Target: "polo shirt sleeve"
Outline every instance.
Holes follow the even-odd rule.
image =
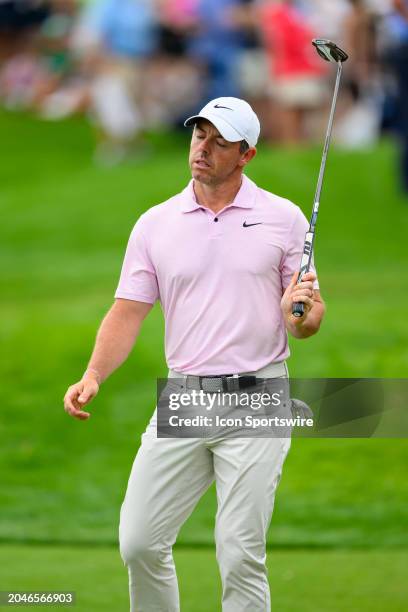
[[[149,255],[148,241],[142,229],[143,223],[141,217],[136,224],[130,236],[125,255],[122,267],[119,283],[115,294],[115,298],[121,298],[153,304],[159,299],[159,292],[156,271]]]
[[[289,230],[286,243],[287,247],[280,266],[281,271],[282,287],[283,291],[288,287],[295,271],[299,270],[301,260],[303,251],[305,235],[309,228],[309,224],[306,218],[300,208],[296,207],[296,212],[294,220]],[[314,262],[314,257],[312,257],[310,271],[316,273]],[[319,287],[318,279],[314,283],[314,289],[318,291]]]

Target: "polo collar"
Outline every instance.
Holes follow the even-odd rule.
[[[247,177],[243,174],[241,186],[233,202],[224,208],[236,207],[246,209],[251,209],[254,207],[256,194],[256,185]],[[181,193],[183,200],[182,199],[181,211],[184,213],[192,212],[204,208],[197,203],[193,186],[194,182],[192,178],[187,186]]]

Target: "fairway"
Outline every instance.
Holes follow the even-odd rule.
[[[2,362],[0,383],[3,390],[0,460],[2,483],[0,494],[1,588],[76,589],[79,611],[127,610],[127,578],[116,548],[118,515],[132,461],[155,403],[155,378],[166,374],[163,346],[163,321],[159,305],[154,308],[127,363],[105,383],[93,405],[91,421],[82,424],[68,418],[61,407],[67,386],[82,376],[100,319],[112,302],[127,239],[140,213],[182,189],[189,177],[187,162],[188,133],[149,134],[154,154],[141,163],[104,170],[92,164],[92,136],[86,122],[78,118],[61,123],[43,123],[29,117],[0,112],[3,156],[0,202],[2,215],[0,249],[2,265]],[[402,610],[408,596],[405,577],[408,513],[407,440],[297,440],[293,442],[278,492],[274,517],[269,535],[271,584],[277,611]],[[395,185],[393,147],[386,141],[374,150],[350,153],[334,149],[330,154],[316,239],[316,260],[322,294],[327,303],[327,315],[319,335],[305,342],[291,341],[290,373],[292,377],[406,377],[408,369],[408,328],[403,305],[408,297],[407,268],[408,203],[398,195]],[[218,611],[219,594],[213,544],[215,493],[211,487],[181,531],[176,555],[185,612]],[[263,187],[295,201],[309,217],[321,149],[282,151],[262,146],[247,174]]]
[[[408,594],[406,571],[408,556],[406,552],[387,552],[341,551],[331,552],[294,550],[270,552],[268,565],[273,607],[277,612],[291,612],[298,609],[304,612],[342,612],[346,610],[364,612],[405,611]],[[71,590],[76,592],[76,605],[71,609],[81,612],[124,612],[128,610],[127,591],[127,575],[117,551],[109,548],[82,548],[3,546],[0,550],[2,566],[2,588],[34,590]],[[175,549],[175,559],[180,586],[181,609],[186,612],[221,612],[220,601],[221,589],[214,551],[203,549]],[[18,577],[9,568],[19,567]],[[63,609],[55,606],[44,607],[39,609]]]

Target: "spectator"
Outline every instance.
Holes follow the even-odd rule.
[[[375,55],[375,34],[372,16],[365,6],[364,0],[349,0],[351,9],[344,21],[343,35],[345,47],[349,55],[349,59],[345,67],[348,78],[349,85],[355,98],[358,99],[370,85],[374,75],[373,67]]]
[[[184,120],[185,115],[191,114],[190,108],[198,106],[203,94],[203,74],[197,61],[193,61],[187,53],[190,41],[198,26],[198,0],[157,0],[158,13],[159,52],[149,64],[147,81],[148,95],[150,100],[148,122],[152,125],[181,125]]]
[[[99,143],[96,153],[96,160],[105,165],[115,165],[136,151],[141,152],[141,131],[145,124],[144,115],[147,102],[145,98],[145,73],[146,61],[157,50],[157,28],[156,19],[151,0],[101,0],[85,8],[81,16],[77,32],[74,38],[76,50],[83,53],[87,68],[95,74],[90,87],[91,111],[99,133]]]
[[[41,63],[41,58],[38,47],[38,37],[40,27],[49,14],[49,8],[48,3],[25,0],[14,1],[0,0],[0,60],[1,64],[0,79],[0,95],[5,106],[11,109],[28,109],[34,104],[37,94],[37,87],[47,76],[45,67]]]
[[[298,144],[304,140],[304,121],[306,113],[320,108],[325,99],[325,88],[324,77],[326,73],[326,66],[318,57],[311,45],[311,40],[316,35],[306,23],[304,17],[295,6],[293,0],[272,1],[264,1],[259,8],[259,22],[269,60],[271,79],[271,95],[279,106],[280,110],[280,142],[286,145]]]
[[[189,35],[194,31],[198,24],[198,0],[157,0],[159,12],[160,36],[160,44],[161,50],[171,56],[185,56],[187,49]]]
[[[234,22],[244,30],[244,43],[239,59],[239,87],[242,97],[249,102],[259,116],[263,117],[262,126],[262,136],[267,139],[272,139],[276,136],[273,119],[275,115],[271,110],[271,100],[269,92],[268,62],[259,29],[256,7],[259,0],[240,0],[240,4],[234,12]]]
[[[322,38],[327,38],[334,41],[341,46],[345,46],[344,33],[344,23],[350,13],[350,5],[348,0],[296,0],[296,6],[303,15],[312,31]]]
[[[50,15],[43,22],[39,31],[38,47],[41,54],[41,61],[45,74],[44,78],[38,83],[35,104],[43,113],[43,107],[48,97],[58,90],[69,77],[74,69],[70,49],[70,37],[75,21],[77,9],[77,0],[49,0]]]
[[[234,11],[241,5],[241,0],[198,0],[198,13],[199,25],[198,30],[190,46],[190,52],[197,62],[203,63],[207,71],[207,90],[205,95],[206,99],[216,98],[222,96],[235,96],[239,95],[238,74],[238,65],[241,51],[244,44],[244,33],[242,28],[236,25],[234,18]]]
[[[393,41],[393,44],[389,52],[389,60],[396,76],[397,88],[397,100],[398,122],[400,142],[400,168],[401,184],[404,191],[408,196],[408,106],[407,102],[408,98],[408,0],[393,0],[394,11],[391,15],[388,22]]]
[[[373,15],[366,7],[366,0],[348,0],[350,10],[343,22],[341,38],[344,42],[344,46],[350,58],[344,66],[344,76],[334,135],[335,142],[343,147],[350,148],[359,148],[372,146],[378,139],[381,122],[381,109],[382,99],[378,86],[378,72],[376,64],[376,34]]]
[[[19,45],[21,41],[29,31],[33,31],[45,20],[49,13],[49,2],[38,0],[0,0],[0,62],[6,58],[19,51]]]

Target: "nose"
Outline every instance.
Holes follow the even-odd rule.
[[[208,154],[209,150],[209,140],[208,138],[204,138],[204,139],[199,141],[198,144],[197,149],[199,152]]]

